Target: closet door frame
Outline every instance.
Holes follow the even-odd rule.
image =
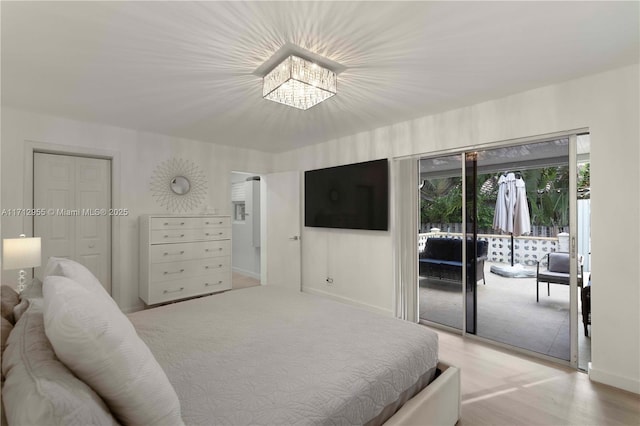
[[[87,147],[55,144],[30,140],[25,140],[23,155],[23,203],[25,209],[33,208],[34,202],[33,186],[34,182],[34,153],[41,153],[106,159],[111,161],[111,207],[115,209],[121,207],[121,162],[120,153],[114,151]],[[120,231],[122,218],[118,216],[111,216],[111,295],[119,306],[121,302],[121,283],[126,281],[123,276],[120,258],[115,249],[121,245]],[[24,216],[22,225],[25,235],[33,235],[34,229],[33,217]]]

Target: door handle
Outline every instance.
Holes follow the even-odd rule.
[[[289,240],[297,241],[301,239],[300,238],[299,236],[292,236],[294,237],[289,237]]]

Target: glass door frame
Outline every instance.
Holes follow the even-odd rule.
[[[417,160],[455,155],[462,155],[462,181],[466,183],[468,174],[467,155],[474,155],[478,151],[499,148],[512,147],[563,138],[569,139],[569,219],[570,257],[570,312],[570,357],[568,361],[496,341],[476,335],[477,317],[477,296],[473,285],[469,288],[466,272],[462,274],[463,307],[462,312],[462,330],[425,320],[419,320],[424,324],[459,334],[463,336],[521,353],[578,369],[578,279],[577,255],[577,165],[578,161],[577,148],[577,135],[590,132],[587,127],[573,130],[475,145],[466,147],[408,156]],[[468,235],[467,216],[467,187],[465,183],[462,190],[463,207],[462,212],[463,230],[463,241],[466,241]],[[467,245],[465,242],[462,246],[462,259],[467,259]],[[474,225],[470,231],[475,242],[477,238],[477,230]],[[473,304],[470,316],[468,303]],[[474,171],[474,176],[469,178],[475,179],[478,171]],[[415,259],[419,255],[415,246]],[[468,327],[468,321],[472,322],[473,327]],[[471,269],[476,270],[473,264]]]

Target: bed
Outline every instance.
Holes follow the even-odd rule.
[[[231,291],[154,308],[124,316],[111,301],[106,302],[99,289],[73,288],[79,278],[45,278],[44,303],[31,294],[31,304],[9,336],[7,351],[12,348],[13,334],[41,335],[43,351],[48,345],[63,367],[73,371],[72,378],[88,385],[80,410],[95,418],[90,423],[125,424],[155,423],[196,425],[381,424],[455,424],[460,414],[460,378],[458,369],[438,360],[437,335],[425,327],[386,317],[321,297],[268,286]],[[85,334],[95,312],[108,311],[115,316],[106,321],[100,318],[98,339],[105,335],[113,340],[101,343],[92,336],[89,350],[77,334],[59,347],[59,331],[69,334],[69,316],[59,314],[56,302],[82,310],[78,328]],[[20,401],[26,390],[13,392],[13,388],[25,386],[23,377],[17,385],[17,356],[11,354],[7,363],[3,358],[3,372],[9,385],[3,387],[3,399],[10,424],[24,418]],[[63,403],[53,403],[55,413],[45,412],[59,424],[81,424],[82,413],[67,417],[60,411],[72,405],[66,395]],[[119,356],[139,353],[149,357],[128,369],[121,366]],[[132,377],[154,377],[158,380],[144,391]],[[129,332],[140,342],[115,350]],[[170,408],[174,399],[179,415],[160,413],[164,407]],[[93,360],[94,352],[103,353],[103,360]],[[20,328],[18,323],[29,319],[30,326]],[[132,390],[128,396],[121,395],[123,388]],[[151,419],[151,411],[163,416]],[[51,363],[51,354],[41,357]],[[97,370],[107,375],[95,378]],[[54,400],[64,393],[57,389]],[[155,398],[165,387],[166,394]],[[41,316],[42,327],[36,324]]]

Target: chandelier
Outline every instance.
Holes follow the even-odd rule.
[[[318,64],[294,55],[289,55],[263,77],[263,98],[304,110],[308,109],[317,104],[337,94],[337,76],[335,72]]]

